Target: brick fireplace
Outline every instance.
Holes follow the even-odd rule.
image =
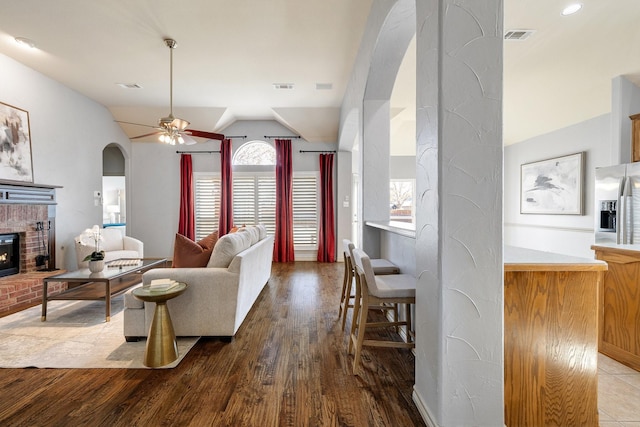
[[[20,247],[19,270],[14,274],[0,277],[0,317],[14,312],[42,303],[42,278],[55,274],[49,267],[55,267],[55,189],[60,187],[28,184],[6,184],[0,183],[0,234],[6,234],[15,233],[19,235]],[[62,291],[66,286],[62,284],[56,283],[49,286],[49,294]]]

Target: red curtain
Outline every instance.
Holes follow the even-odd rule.
[[[276,218],[275,241],[273,262],[289,262],[295,260],[294,252],[293,231],[293,194],[292,161],[291,140],[275,139],[276,157]]]
[[[190,154],[181,154],[180,163],[180,206],[178,232],[191,240],[195,240],[195,227],[194,204],[193,179],[192,158]]]
[[[220,237],[228,233],[233,225],[233,192],[232,169],[232,145],[230,139],[224,139],[221,143],[220,147],[221,157],[221,185],[220,208],[218,235]]]
[[[334,153],[328,154],[320,154],[319,158],[320,174],[320,211],[319,232],[317,262],[335,262],[335,231],[334,208],[333,185],[333,169]]]

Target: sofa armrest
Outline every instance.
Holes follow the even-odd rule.
[[[158,268],[147,271],[143,275],[143,283],[148,284],[152,279],[167,278],[185,283],[189,286],[182,295],[167,302],[175,332],[179,336],[233,336],[237,328],[235,321],[238,302],[238,293],[239,279],[238,274],[230,272],[225,268],[206,268]],[[145,322],[147,329],[153,317],[154,303],[145,303]]]
[[[123,236],[123,246],[124,250],[129,250],[138,252],[140,258],[144,258],[143,249],[144,246],[142,241],[139,240],[129,236]]]

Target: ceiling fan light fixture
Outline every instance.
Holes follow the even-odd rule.
[[[187,121],[179,118],[175,118],[171,123],[171,127],[178,130],[179,131],[185,130],[190,123],[190,122]]]

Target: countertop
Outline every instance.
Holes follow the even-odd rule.
[[[594,259],[576,257],[560,254],[510,246],[504,246],[504,271],[601,271],[607,270],[607,266],[606,262]]]
[[[597,243],[593,245],[592,244],[591,249],[596,250],[600,249],[605,250],[612,252],[624,253],[628,254],[633,253],[637,253],[634,255],[640,255],[640,244],[626,244],[604,243]]]

